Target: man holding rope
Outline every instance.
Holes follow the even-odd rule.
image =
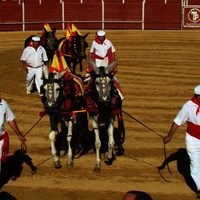
[[[9,140],[8,131],[7,133],[4,129],[4,126],[5,122],[8,122],[9,125],[17,135],[19,140],[23,143],[27,140],[25,138],[22,134],[18,127],[17,123],[15,119],[15,116],[13,112],[8,104],[5,100],[1,99],[0,100],[0,161],[3,162],[5,161],[9,153]]]
[[[197,188],[197,190],[196,194],[197,194],[196,198],[200,199],[200,85],[199,85],[194,88],[194,95],[190,100],[185,103],[174,120],[169,131],[167,136],[163,137],[163,140],[164,144],[169,143],[172,138],[172,137],[178,128],[180,126],[186,123],[187,123],[186,135],[185,139],[187,152],[190,158],[190,169],[192,178],[193,178]]]

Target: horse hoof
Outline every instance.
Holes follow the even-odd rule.
[[[65,150],[61,150],[60,153],[60,157],[64,157],[66,155],[66,151]]]
[[[105,160],[104,163],[109,166],[110,165],[112,165],[112,161],[110,160]]]
[[[58,160],[59,161],[54,161],[54,166],[57,170],[58,169],[62,167],[60,161]]]
[[[67,164],[68,169],[69,168],[73,168],[73,162],[71,162]]]
[[[101,169],[100,167],[94,167],[93,171],[95,172],[99,172],[98,173],[102,170]]]
[[[108,159],[103,162],[107,165],[112,165],[112,164],[115,159],[114,157],[109,159]]]

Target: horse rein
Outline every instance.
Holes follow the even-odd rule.
[[[37,125],[44,116],[45,115],[41,115],[40,117],[30,129],[23,135],[24,137],[30,133],[33,128]],[[25,142],[26,141],[22,142],[21,143],[21,149],[25,152],[27,152],[27,146]]]
[[[125,110],[121,111],[131,118],[146,128],[158,136],[162,139],[163,139],[163,136],[159,134],[149,127],[134,117],[125,111],[123,111]],[[167,157],[166,148],[166,144],[165,143],[163,147],[164,159],[168,158]],[[162,175],[159,169],[158,171],[160,176],[167,182],[170,182],[166,180]],[[167,163],[167,168],[169,173],[172,175],[172,173],[170,169],[168,164]]]

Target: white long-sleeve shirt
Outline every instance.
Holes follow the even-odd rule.
[[[24,50],[22,54],[20,59],[21,61],[25,61],[26,62],[28,66],[35,68],[39,67],[37,66],[41,66],[45,63],[44,62],[48,61],[48,59],[45,49],[41,46],[39,46],[37,50],[34,48],[30,46],[27,46]]]

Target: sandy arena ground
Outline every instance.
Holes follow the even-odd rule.
[[[126,131],[126,139],[124,145],[126,155],[118,157],[112,166],[106,166],[103,162],[101,173],[94,173],[93,168],[95,161],[95,156],[93,152],[75,160],[73,169],[67,169],[66,164],[66,159],[62,157],[62,169],[55,169],[52,164],[48,135],[49,131],[49,123],[47,115],[28,133],[27,138],[28,155],[32,158],[33,163],[38,166],[38,173],[32,176],[29,167],[25,164],[21,176],[15,181],[10,180],[1,190],[9,193],[19,200],[53,200],[57,199],[74,200],[112,200],[120,200],[125,192],[129,190],[140,190],[148,192],[155,200],[189,200],[196,199],[194,193],[187,185],[182,175],[178,172],[176,160],[169,165],[172,175],[168,172],[167,168],[161,172],[167,183],[159,174],[157,168],[164,160],[163,145],[161,137],[167,134],[173,119],[185,101],[192,97],[194,87],[200,82],[199,59],[199,53],[200,35],[199,31],[163,31],[109,30],[106,35],[111,39],[117,50],[117,55],[119,63],[117,76],[124,91],[125,99],[123,103],[123,110],[135,118],[134,119],[124,113],[124,119]],[[0,32],[0,96],[8,101],[15,113],[18,124],[24,134],[30,129],[39,118],[38,113],[44,109],[37,93],[26,95],[25,88],[25,73],[19,60],[23,49],[23,43],[26,37],[33,34],[37,34],[42,31],[30,31],[28,32]],[[178,148],[184,147],[185,125],[178,130],[173,139],[166,147],[167,157],[178,150]],[[11,153],[20,148],[20,144],[12,130],[6,124],[6,128],[10,133],[10,148]],[[91,45],[94,36],[94,31],[90,31],[87,42]],[[64,37],[65,31],[57,31],[57,38]],[[80,30],[84,35],[88,30]],[[143,125],[134,120],[139,120]],[[148,126],[153,132],[144,126]]]

